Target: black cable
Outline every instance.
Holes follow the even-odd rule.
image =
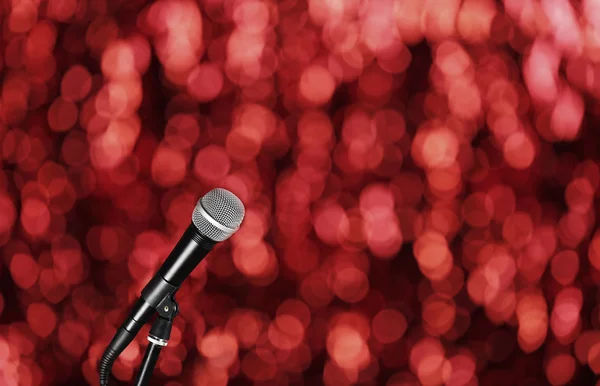
[[[166,346],[171,334],[172,326],[172,318],[178,314],[179,308],[172,295],[159,303],[159,315],[154,322],[150,330],[148,338],[150,342],[143,360],[141,369],[135,385],[146,385],[150,378],[156,364],[162,346]],[[104,352],[99,362],[98,367],[100,378],[100,386],[108,386],[110,378],[112,366],[117,358],[121,353],[131,342],[141,327],[143,323],[137,323],[135,318],[129,318],[124,324],[130,328],[121,327],[117,331],[114,337]]]
[[[100,386],[108,386],[109,383],[110,373],[114,362],[118,356],[118,353],[109,347],[105,351],[100,361],[98,366],[100,377]]]
[[[134,338],[136,335],[121,327],[116,333],[113,339],[104,352],[98,365],[98,369],[100,377],[100,386],[107,386],[109,383],[111,371],[114,362],[124,349]],[[114,347],[122,348],[119,350],[115,350]]]

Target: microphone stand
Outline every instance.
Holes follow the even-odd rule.
[[[172,321],[179,311],[178,306],[173,296],[166,296],[163,300],[156,308],[159,314],[152,326],[147,338],[149,342],[141,365],[139,374],[134,384],[136,386],[147,386],[149,382],[161,351],[163,347],[167,346],[172,327]]]

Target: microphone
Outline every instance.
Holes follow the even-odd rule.
[[[100,385],[108,385],[111,368],[115,360],[131,342],[144,324],[157,312],[161,312],[163,308],[167,311],[169,306],[173,306],[170,300],[185,279],[201,261],[212,249],[216,243],[226,240],[238,230],[244,217],[245,209],[240,199],[228,190],[218,188],[210,191],[199,199],[192,214],[191,224],[184,233],[181,238],[155,275],[142,290],[141,295],[134,305],[132,310],[107,347],[99,363]]]

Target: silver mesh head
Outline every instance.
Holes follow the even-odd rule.
[[[200,199],[198,201],[192,215],[192,222],[197,227],[201,234],[213,240],[218,242],[226,240],[239,229],[245,214],[245,209],[243,204],[239,198],[227,190],[221,188],[217,188],[210,191]]]

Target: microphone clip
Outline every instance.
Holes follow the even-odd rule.
[[[166,296],[157,304],[156,309],[160,317],[171,320],[173,318],[178,314],[179,310],[178,305],[174,298],[174,292]]]
[[[156,309],[159,314],[152,326],[147,337],[149,342],[141,366],[140,371],[134,385],[137,386],[148,386],[152,373],[155,367],[162,348],[166,347],[170,338],[173,322],[173,318],[178,315],[179,309],[174,297],[174,292],[167,296],[157,305]]]
[[[169,339],[172,327],[173,320],[179,311],[178,306],[172,294],[161,301],[157,310],[159,314],[152,326],[147,339],[152,343],[159,345],[163,347],[166,346]]]

